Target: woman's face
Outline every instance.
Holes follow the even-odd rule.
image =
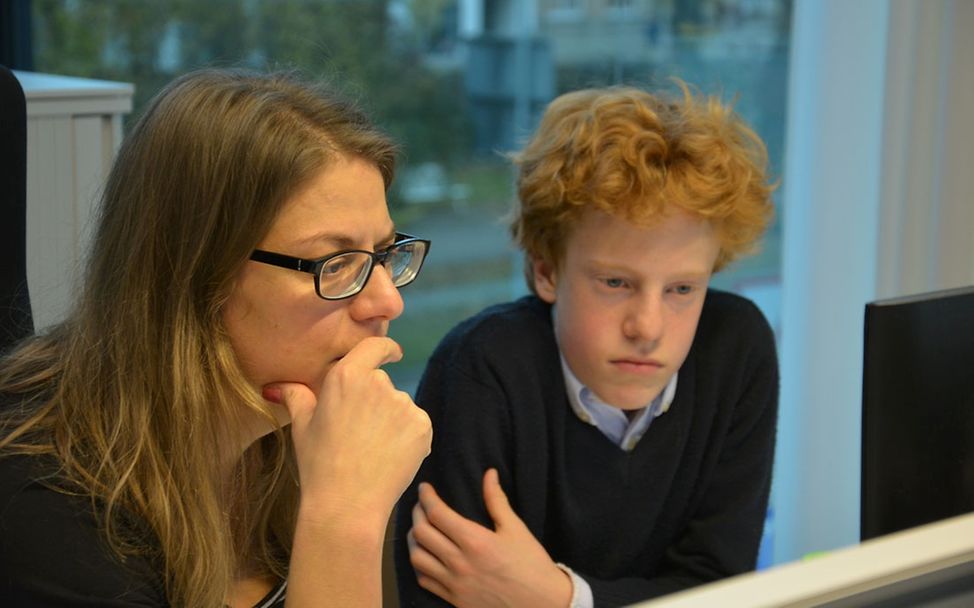
[[[267,384],[277,382],[298,382],[306,385],[317,394],[325,377],[334,364],[365,337],[386,335],[389,322],[401,314],[403,302],[386,269],[377,264],[363,290],[353,297],[335,301],[324,300],[317,295],[312,274],[249,260],[237,279],[234,289],[224,309],[224,321],[234,349],[245,373],[257,390]],[[375,166],[359,158],[348,157],[339,159],[323,170],[303,189],[286,202],[270,230],[256,248],[300,258],[317,259],[344,249],[380,250],[394,242],[395,229],[387,208],[383,178]]]

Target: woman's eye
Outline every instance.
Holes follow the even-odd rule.
[[[336,275],[345,272],[348,267],[348,261],[340,257],[326,263],[321,270],[321,274],[325,276],[330,275]]]

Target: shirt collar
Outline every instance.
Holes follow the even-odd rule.
[[[605,403],[590,389],[582,384],[569,367],[563,355],[560,356],[570,406],[577,417],[584,422],[596,427],[617,445],[627,450],[633,449],[654,419],[668,411],[674,399],[678,381],[678,373],[674,373],[660,394],[644,407],[637,416],[630,420],[622,410]]]
[[[622,410],[605,403],[590,389],[582,384],[567,363],[559,345],[559,353],[570,406],[577,417],[584,422],[596,427],[607,437],[617,445],[628,451],[632,450],[649,427],[654,419],[668,411],[675,396],[678,374],[674,373],[662,391],[630,421]],[[552,322],[554,323],[555,307],[551,307]]]

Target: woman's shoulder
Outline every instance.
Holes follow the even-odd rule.
[[[110,549],[94,514],[90,498],[68,492],[59,476],[59,467],[53,457],[22,454],[4,454],[0,459],[0,572],[6,573],[0,582],[0,596],[14,599],[24,605],[70,604],[80,600],[105,606],[124,605],[159,606],[166,605],[164,588],[159,575],[146,560],[136,557],[121,559]]]

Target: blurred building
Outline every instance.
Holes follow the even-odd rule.
[[[789,0],[460,0],[449,9],[457,21],[453,44],[447,47],[453,64],[464,71],[465,90],[475,128],[475,147],[482,152],[513,149],[534,127],[546,103],[560,92],[581,87],[631,82],[653,85],[660,78],[679,73],[692,82],[708,84],[707,66],[736,60],[760,67],[767,60],[780,60],[789,32],[790,8]]]

